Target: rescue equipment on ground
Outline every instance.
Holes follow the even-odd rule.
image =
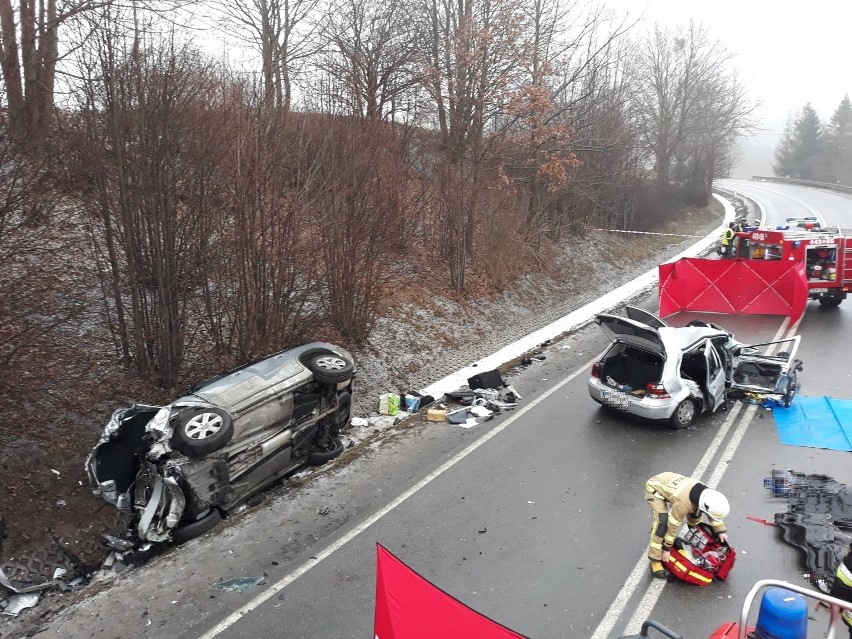
[[[708,525],[703,522],[692,528],[682,537],[676,538],[666,566],[670,573],[680,580],[691,584],[705,586],[710,584],[715,579],[725,580],[735,563],[736,553],[733,548],[720,542]]]

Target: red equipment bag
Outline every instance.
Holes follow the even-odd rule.
[[[706,524],[702,523],[690,529],[683,538],[676,538],[666,568],[677,578],[688,583],[704,586],[709,584],[715,579],[725,580],[735,561],[736,553],[734,549],[720,542]]]

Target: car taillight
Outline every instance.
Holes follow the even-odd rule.
[[[599,362],[597,362],[593,364],[591,372],[591,376],[596,378],[600,378],[601,368],[601,366]]]
[[[646,396],[653,398],[668,398],[670,397],[668,393],[663,384],[658,384],[650,383],[646,385]]]

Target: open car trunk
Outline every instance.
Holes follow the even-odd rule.
[[[662,377],[664,361],[661,355],[649,352],[636,347],[624,344],[618,344],[601,362],[601,372],[600,379],[607,385],[619,390],[637,395],[643,394],[648,384],[658,384]]]

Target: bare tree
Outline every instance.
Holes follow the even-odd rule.
[[[320,232],[320,252],[328,318],[348,341],[361,343],[367,340],[383,301],[383,294],[390,279],[398,273],[396,254],[409,216],[407,169],[401,151],[401,138],[396,137],[392,128],[381,122],[364,123],[358,119],[342,118],[334,121],[327,129],[323,145],[319,147],[326,176],[323,187],[316,200],[314,218]]]
[[[732,135],[745,130],[751,125],[748,117],[754,107],[748,103],[744,88],[728,68],[732,55],[717,42],[712,41],[703,27],[692,22],[685,28],[669,30],[658,26],[639,48],[632,81],[635,88],[634,101],[640,120],[645,145],[653,159],[656,182],[659,187],[665,188],[673,181],[682,183],[684,178],[683,167],[691,161],[689,148],[704,147],[713,139],[720,139],[714,133],[721,130],[723,139],[732,143]]]
[[[589,8],[576,2],[557,0],[535,0],[524,5],[529,17],[530,30],[524,59],[529,73],[521,101],[513,100],[513,129],[522,132],[527,148],[513,172],[520,177],[524,175],[529,199],[526,226],[527,238],[536,245],[543,234],[557,232],[562,216],[552,214],[566,209],[553,206],[568,189],[577,193],[577,171],[583,164],[578,153],[602,154],[619,142],[601,124],[617,116],[624,99],[618,81],[622,52],[617,42],[632,25],[620,20],[601,7]],[[621,174],[608,165],[606,172],[613,177]],[[588,183],[582,190],[590,191]]]
[[[228,183],[226,198],[221,202],[226,216],[222,228],[224,241],[219,242],[221,266],[210,271],[204,285],[203,300],[209,333],[220,355],[242,362],[302,341],[316,330],[322,318],[320,280],[320,261],[314,258],[319,252],[308,209],[313,199],[310,186],[319,167],[304,162],[305,119],[268,111],[247,90],[245,95],[233,95],[228,127],[235,132],[233,152],[222,161],[223,177]]]
[[[67,293],[85,283],[88,275],[83,236],[75,232],[78,225],[71,210],[55,205],[59,198],[49,179],[49,168],[45,162],[22,153],[7,135],[0,136],[0,267],[3,283],[0,290],[0,397],[18,402],[31,401],[49,385],[47,370],[59,356],[63,336],[86,312],[85,298]],[[22,375],[28,378],[26,384],[21,384]]]
[[[437,126],[440,158],[434,171],[444,183],[438,192],[445,195],[441,204],[446,224],[444,252],[448,262],[452,287],[464,289],[468,259],[473,256],[475,232],[479,215],[480,197],[486,181],[486,172],[491,170],[496,178],[498,167],[489,159],[499,138],[489,131],[506,108],[513,90],[518,86],[524,20],[516,0],[462,0],[456,3],[426,0],[421,15],[422,53],[426,62],[421,80],[430,98]]]
[[[88,1],[59,4],[54,0],[20,1],[14,4],[12,0],[0,0],[0,66],[2,70],[11,130],[24,139],[42,136],[45,124],[49,121],[53,106],[53,94],[59,50],[59,28],[63,22],[92,6]]]
[[[165,386],[174,386],[182,366],[188,342],[199,327],[190,314],[195,293],[205,280],[205,273],[218,263],[217,243],[222,237],[216,201],[224,185],[217,172],[221,156],[229,147],[223,125],[228,113],[214,108],[221,96],[220,87],[193,50],[168,39],[149,47],[140,47],[139,33],[125,40],[115,33],[102,32],[96,52],[98,65],[81,95],[86,100],[74,125],[78,136],[75,150],[80,187],[86,190],[83,203],[92,220],[92,236],[103,273],[104,302],[112,317],[111,323],[122,359],[142,373],[153,375]]]
[[[392,119],[404,97],[416,83],[414,26],[408,4],[400,0],[378,3],[374,0],[339,0],[328,14],[326,28],[330,50],[319,65],[335,79],[348,97],[346,112],[365,117],[369,120]]]
[[[323,0],[214,0],[212,6],[225,17],[222,22],[229,33],[250,44],[260,54],[264,93],[264,104],[268,107],[279,107],[286,112],[290,110],[293,98],[294,78],[303,64],[323,47],[318,24],[319,16],[326,12]]]

